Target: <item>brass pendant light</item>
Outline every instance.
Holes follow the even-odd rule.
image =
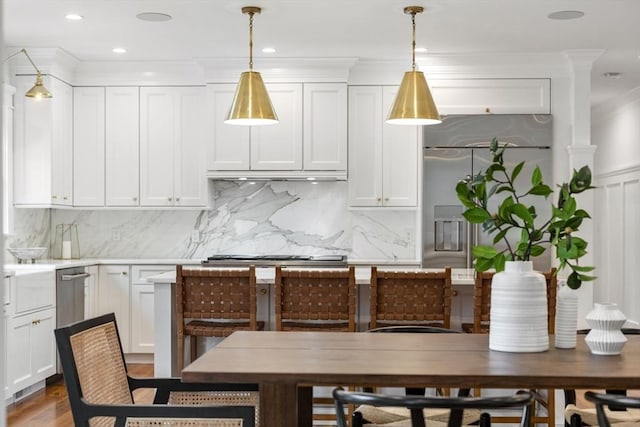
[[[424,8],[420,6],[410,6],[404,8],[404,13],[411,15],[413,35],[412,38],[412,71],[405,73],[398,92],[386,122],[390,124],[413,125],[429,125],[441,123],[441,120],[427,83],[423,72],[416,71],[415,52],[416,43],[415,38],[415,15],[423,12]]]
[[[36,80],[34,86],[29,90],[25,94],[26,97],[35,98],[52,98],[52,94],[43,86],[42,77],[40,70],[36,66],[24,48],[17,52],[16,52],[8,57],[2,62],[4,62],[22,53],[25,55],[37,73]]]
[[[249,71],[242,72],[239,80],[231,107],[224,122],[228,124],[241,125],[265,125],[278,123],[278,119],[272,105],[267,91],[260,73],[253,71],[253,15],[261,13],[261,8],[250,6],[242,8],[242,14],[249,14]]]

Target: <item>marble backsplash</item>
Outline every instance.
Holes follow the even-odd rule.
[[[259,181],[253,184],[247,182],[213,181],[210,186],[211,209],[205,210],[110,210],[46,209],[15,209],[14,235],[7,237],[6,245],[10,247],[52,246],[55,224],[77,224],[81,257],[86,258],[193,258],[200,259],[212,254],[346,254],[350,260],[416,262],[416,211],[376,209],[349,210],[347,206],[347,182]]]

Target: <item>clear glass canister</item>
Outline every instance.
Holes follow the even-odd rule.
[[[75,259],[80,258],[79,244],[77,226],[76,224],[58,224],[56,226],[53,250],[53,258],[58,259]]]

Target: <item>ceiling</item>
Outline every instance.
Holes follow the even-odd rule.
[[[401,12],[405,6],[420,5],[426,8],[425,13],[417,16],[417,47],[427,47],[428,52],[416,55],[436,56],[495,53],[537,53],[560,52],[571,49],[601,49],[605,51],[594,65],[592,76],[592,105],[595,106],[640,86],[640,0],[414,0],[245,0],[4,0],[3,23],[5,43],[13,47],[60,47],[81,61],[192,60],[214,58],[240,58],[248,56],[248,18],[240,12],[242,6],[253,5],[263,7],[262,14],[255,18],[254,33],[256,70],[261,58],[344,57],[378,60],[410,60],[411,25],[409,17]],[[559,10],[578,10],[584,12],[583,18],[572,20],[549,20],[546,15]],[[151,22],[138,20],[135,15],[142,12],[158,12],[171,15],[173,19],[166,22]],[[76,21],[65,20],[65,15],[72,12],[82,15],[84,19]],[[603,78],[605,72],[623,73],[619,79]],[[113,47],[125,47],[128,53],[118,55],[112,52]],[[265,47],[275,47],[276,53],[265,54],[260,50]]]

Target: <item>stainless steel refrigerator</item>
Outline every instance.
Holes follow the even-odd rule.
[[[541,169],[545,183],[553,187],[551,154],[552,138],[552,115],[483,115],[478,116],[446,116],[441,124],[423,127],[423,246],[422,267],[434,267],[473,268],[471,250],[475,244],[493,245],[493,237],[483,232],[480,225],[469,224],[462,215],[464,208],[457,198],[455,188],[458,182],[485,170],[492,160],[488,145],[494,136],[501,142],[510,144],[503,157],[508,170],[524,159],[526,163],[516,182],[518,188],[529,189],[531,173],[537,164]],[[549,218],[553,194],[547,200],[537,197],[527,200],[534,202],[540,218]],[[547,251],[541,256],[533,259],[535,270],[548,271],[551,265],[551,254]],[[496,245],[501,248],[507,247],[501,242]],[[495,206],[500,202],[494,200]]]

